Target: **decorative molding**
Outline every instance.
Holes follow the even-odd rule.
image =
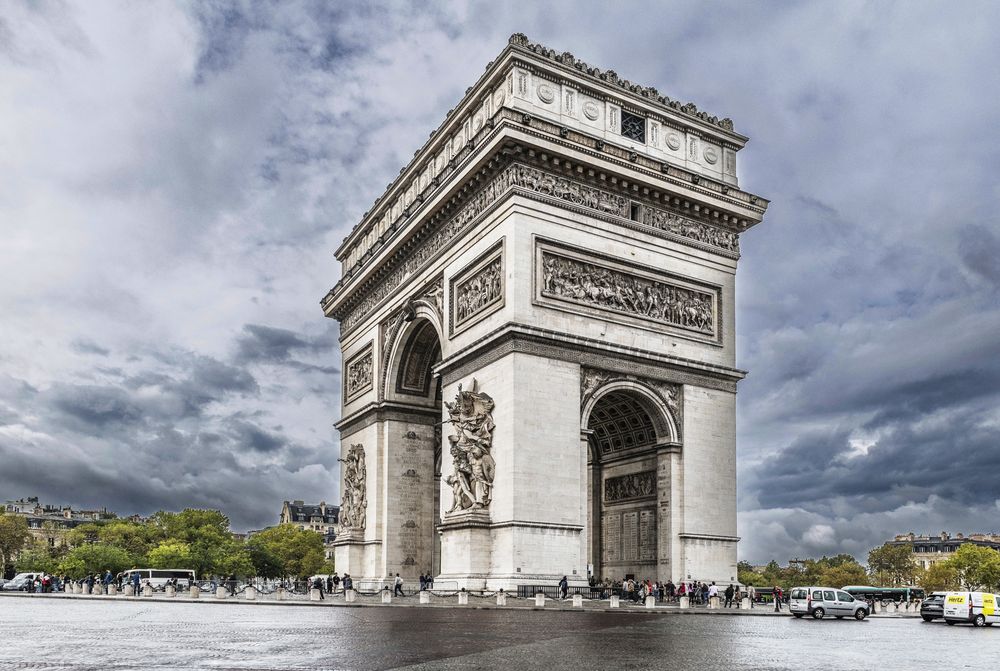
[[[554,50],[532,42],[522,33],[515,33],[508,39],[510,44],[575,70],[582,74],[596,79],[606,84],[610,84],[630,93],[638,95],[650,102],[664,106],[675,112],[690,116],[727,131],[733,132],[733,124],[731,119],[727,118],[720,119],[699,110],[693,102],[682,103],[660,94],[654,87],[645,87],[620,78],[614,70],[603,71],[575,58],[571,52],[558,53]]]
[[[374,371],[373,344],[370,340],[358,353],[351,357],[345,365],[344,384],[344,395],[345,403],[353,400],[371,390],[373,386]]]
[[[505,284],[504,237],[498,242],[450,279],[450,291],[449,332],[452,337],[504,306],[506,290]]]
[[[340,317],[342,333],[348,333],[373,311],[393,290],[428,264],[437,254],[468,229],[487,211],[501,199],[520,190],[566,202],[596,215],[619,218],[622,225],[645,232],[709,249],[728,256],[737,256],[739,250],[738,233],[691,219],[643,201],[641,221],[630,220],[630,199],[625,196],[531,166],[514,162],[494,175],[447,221],[420,238],[401,262],[365,292],[359,302],[333,315]]]
[[[367,504],[366,499],[366,469],[364,448],[362,444],[351,444],[346,459],[339,459],[343,464],[344,486],[339,516],[340,531],[347,532],[365,529]]]
[[[448,437],[452,459],[453,473],[445,478],[445,482],[452,487],[453,499],[451,508],[444,513],[446,517],[488,510],[492,497],[492,489],[495,472],[495,463],[491,455],[494,425],[492,414],[495,401],[488,395],[479,391],[477,382],[474,378],[470,389],[464,391],[460,383],[454,403],[444,403],[449,415],[449,421],[457,432]]]
[[[721,330],[718,323],[721,289],[623,260],[596,254],[536,238],[536,281],[534,303],[555,308],[562,304],[574,306],[574,312],[584,312],[613,321],[624,320],[626,324],[648,328],[654,325],[666,330],[694,334],[712,342],[721,343]]]
[[[608,504],[656,497],[657,487],[655,470],[643,471],[604,479],[604,502]]]

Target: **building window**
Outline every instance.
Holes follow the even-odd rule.
[[[644,118],[626,111],[622,109],[621,116],[621,134],[625,137],[636,141],[645,144],[646,138],[646,122]]]

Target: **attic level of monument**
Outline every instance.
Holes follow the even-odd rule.
[[[530,42],[520,34],[512,36],[508,45],[419,151],[340,245],[336,255],[343,265],[345,280],[357,274],[358,269],[427,212],[422,206],[452,186],[453,175],[507,127],[521,124],[580,147],[610,161],[620,160],[636,168],[646,170],[696,197],[714,199],[746,211],[748,227],[761,218],[768,201],[737,188],[736,155],[748,139],[731,131],[731,122],[706,115],[690,103],[682,104],[660,95],[654,88],[639,86],[618,78],[614,71],[600,71],[566,53],[560,54]],[[636,117],[646,121],[643,135],[622,126],[623,114],[634,125]]]

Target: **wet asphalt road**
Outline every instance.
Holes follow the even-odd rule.
[[[289,606],[253,606],[207,603],[154,603],[38,598],[0,598],[0,669],[32,669],[80,671],[178,669],[208,670],[347,669],[504,669],[509,671],[571,669],[675,669],[680,671],[818,669],[993,669],[1000,658],[1000,627],[980,629],[924,623],[917,618],[873,619],[864,622],[725,615],[565,612],[386,607],[358,608],[312,608]]]

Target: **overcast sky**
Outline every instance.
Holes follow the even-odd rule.
[[[753,562],[846,551],[859,556],[896,532],[1000,531],[1000,73],[996,3],[713,3],[700,1],[649,6],[620,3],[360,3],[1,3],[0,27],[0,500],[38,494],[45,501],[142,513],[191,506],[221,507],[241,530],[275,523],[283,498],[336,501],[340,378],[336,323],[322,317],[318,301],[339,276],[332,251],[516,31],[733,121],[752,140],[740,156],[740,184],[773,201],[763,224],[744,235],[738,286],[738,365],[751,371],[739,390],[740,556]]]

